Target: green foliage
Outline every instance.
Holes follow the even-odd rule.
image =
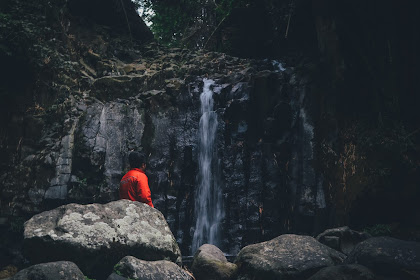
[[[389,235],[392,233],[390,225],[384,224],[376,224],[372,226],[365,228],[364,231],[372,235],[373,236],[385,236]]]
[[[11,19],[9,18],[11,18],[9,14],[5,14],[0,12],[0,21],[3,22],[9,20]]]
[[[173,46],[179,45],[181,40],[191,35],[195,32],[202,30],[196,26],[208,26],[215,29],[220,22],[231,13],[234,8],[247,6],[251,4],[253,0],[221,0],[217,1],[195,0],[132,0],[138,8],[143,9],[143,19],[147,22],[151,22],[151,29],[156,39],[164,45]],[[199,34],[203,36],[210,36],[210,34]]]
[[[225,17],[227,17],[231,13],[234,8],[245,7],[252,4],[253,1],[249,0],[220,0],[215,10],[217,14],[218,19],[221,20]]]
[[[86,186],[87,188],[87,178],[83,178],[85,179],[80,180],[80,185],[85,188]]]
[[[94,280],[96,279],[92,279],[87,276],[85,276],[85,280]]]
[[[167,3],[165,1],[153,3],[149,2],[148,7],[149,9],[153,10],[153,16],[149,17],[152,23],[151,29],[154,34],[156,39],[162,43],[170,46],[178,44],[179,40],[183,37],[187,27],[193,24],[200,5],[199,1],[184,0],[186,1],[178,1]]]
[[[120,272],[121,266],[122,265],[116,264],[114,267],[114,273],[118,274],[117,275],[125,277],[121,271]],[[127,280],[135,280],[133,279],[129,277],[128,276]]]
[[[114,269],[114,272],[118,275],[122,276],[122,272],[120,270],[121,266],[118,264],[116,264],[113,269]]]
[[[88,184],[87,183],[87,179],[86,178],[79,180],[80,181],[74,183],[72,188],[72,192],[77,192],[82,193],[86,191],[87,189]]]

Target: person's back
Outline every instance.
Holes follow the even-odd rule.
[[[151,194],[150,189],[148,183],[148,179],[144,171],[146,166],[145,161],[143,155],[137,152],[130,152],[129,159],[131,170],[126,173],[123,177],[120,183],[119,193],[120,199],[126,199],[134,201],[139,201],[147,204],[152,207],[154,207],[151,198]]]

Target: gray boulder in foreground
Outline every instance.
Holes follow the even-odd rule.
[[[372,237],[371,235],[365,232],[360,232],[352,230],[347,226],[339,227],[340,228],[329,229],[318,235],[316,239],[320,242],[330,247],[347,255],[354,249],[357,244],[367,239]]]
[[[361,265],[353,264],[349,265],[341,265],[323,268],[314,275],[307,280],[333,280],[331,279],[338,280],[371,280],[376,279],[374,274],[367,268]]]
[[[74,263],[67,261],[61,261],[57,262],[54,262],[38,264],[27,268],[20,271],[9,279],[12,280],[85,280],[85,277],[78,267]]]
[[[36,215],[24,224],[24,252],[33,263],[37,263],[61,260],[67,260],[75,262],[85,274],[92,278],[104,279],[110,274],[115,263],[125,256],[130,255],[146,260],[169,260],[174,262],[181,263],[181,254],[175,239],[164,217],[161,212],[142,203],[126,200],[121,200],[103,204],[91,204],[87,205],[69,204]]]
[[[106,280],[121,280],[125,279],[140,280],[163,280],[161,279],[170,280],[193,280],[194,278],[184,270],[174,263],[169,261],[148,261],[140,260],[134,257],[130,256],[126,256],[119,262],[114,267],[114,272]]]
[[[194,256],[192,267],[192,271],[197,280],[211,280],[215,279],[222,280],[233,279],[236,273],[237,269],[237,265],[228,262],[222,251],[217,247],[213,245],[209,244],[203,244],[197,251]]]
[[[420,242],[405,241],[390,237],[386,237],[374,237],[366,240],[358,244],[346,260],[346,263],[355,263],[360,264],[369,268],[376,274],[393,277],[397,279],[409,279],[413,275],[420,275]]]
[[[239,253],[235,261],[238,267],[238,280],[275,280],[280,279],[284,280],[293,279],[306,279],[322,268],[339,264],[343,262],[345,255],[322,244],[312,237],[289,234],[285,234],[266,242],[250,245],[243,248]]]

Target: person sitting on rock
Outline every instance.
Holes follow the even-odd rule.
[[[131,152],[129,155],[129,162],[131,170],[126,173],[123,177],[120,182],[119,193],[120,199],[126,199],[145,203],[154,208],[151,198],[151,192],[148,183],[148,179],[144,171],[146,167],[145,158],[144,154],[137,152]]]

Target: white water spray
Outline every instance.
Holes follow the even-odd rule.
[[[272,64],[275,69],[276,72],[282,72],[286,70],[286,69],[281,62],[280,62],[276,60],[272,60]]]
[[[218,246],[220,241],[220,224],[223,218],[222,194],[219,188],[219,183],[218,176],[219,166],[217,157],[216,140],[218,122],[217,115],[213,110],[213,93],[210,88],[215,82],[209,79],[203,79],[204,84],[203,91],[200,96],[201,102],[201,111],[202,115],[200,119],[199,128],[199,161],[198,188],[195,199],[195,213],[196,221],[195,230],[192,243],[192,255],[204,242]]]

